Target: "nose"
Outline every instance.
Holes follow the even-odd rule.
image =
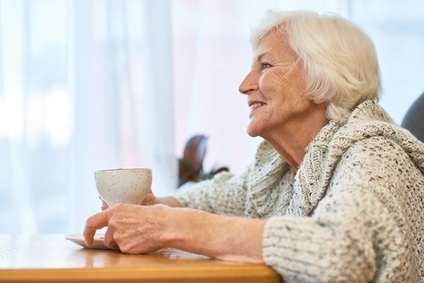
[[[248,95],[252,92],[257,90],[258,88],[258,78],[256,78],[256,75],[252,72],[254,71],[250,71],[246,76],[241,83],[239,87],[239,92],[243,94]]]

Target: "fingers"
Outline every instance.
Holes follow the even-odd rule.
[[[115,250],[119,250],[119,249],[118,245],[113,237],[113,233],[111,229],[107,229],[105,234],[104,239],[103,241],[105,246],[111,249]]]
[[[151,193],[149,193],[143,200],[141,203],[141,205],[151,205],[155,204],[155,198],[153,194]]]
[[[99,198],[102,202],[101,210],[105,210],[109,207],[107,203],[100,197],[102,196],[99,196]]]
[[[109,216],[108,214],[109,210],[105,210],[94,215],[87,219],[83,234],[87,246],[91,246],[93,242],[93,238],[96,231],[108,225],[109,220]]]
[[[109,207],[106,202],[102,201],[101,211],[102,209],[102,211],[108,209]]]

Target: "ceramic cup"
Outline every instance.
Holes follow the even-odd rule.
[[[95,172],[95,181],[98,192],[102,200],[106,202],[108,206],[111,206],[119,203],[140,204],[150,191],[152,182],[152,171],[148,168],[132,168],[128,169],[119,169],[99,170]]]

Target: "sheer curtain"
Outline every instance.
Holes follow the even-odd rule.
[[[424,90],[421,74],[424,70],[424,5],[418,1],[368,0],[291,0],[73,0],[0,0],[0,233],[80,233],[87,216],[98,211],[100,206],[94,183],[93,172],[98,169],[120,167],[153,167],[153,189],[157,195],[172,194],[176,189],[176,158],[181,155],[186,141],[191,135],[200,133],[208,136],[208,149],[204,166],[208,169],[214,166],[226,165],[237,174],[252,160],[255,149],[260,139],[248,137],[245,131],[249,110],[244,96],[238,93],[238,85],[250,68],[251,54],[249,39],[250,30],[267,9],[306,9],[336,12],[363,26],[374,40],[379,54],[385,91],[382,103],[399,124],[410,103]]]
[[[99,210],[100,206],[94,183],[94,170],[122,167],[152,167],[154,179],[153,185],[158,195],[172,193],[176,186],[176,167],[174,130],[173,89],[170,8],[170,1],[46,0],[9,1],[1,0],[0,5],[1,36],[0,41],[1,62],[0,117],[0,152],[1,156],[0,187],[0,233],[47,233],[81,231],[86,218]]]
[[[93,173],[95,169],[125,167],[152,167],[154,174],[153,186],[159,194],[172,193],[175,189],[176,160],[174,152],[173,107],[173,97],[171,59],[170,5],[168,1],[86,1],[80,0],[67,2],[73,9],[70,19],[72,52],[69,52],[70,59],[70,78],[76,116],[75,117],[74,138],[72,143],[73,165],[69,191],[72,200],[68,211],[72,211],[72,227],[76,227],[86,218],[94,200],[98,201],[93,184]]]

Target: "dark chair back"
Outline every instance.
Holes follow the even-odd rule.
[[[418,139],[422,142],[424,142],[424,92],[414,102],[410,107],[402,121],[401,126],[402,127],[408,130]]]

